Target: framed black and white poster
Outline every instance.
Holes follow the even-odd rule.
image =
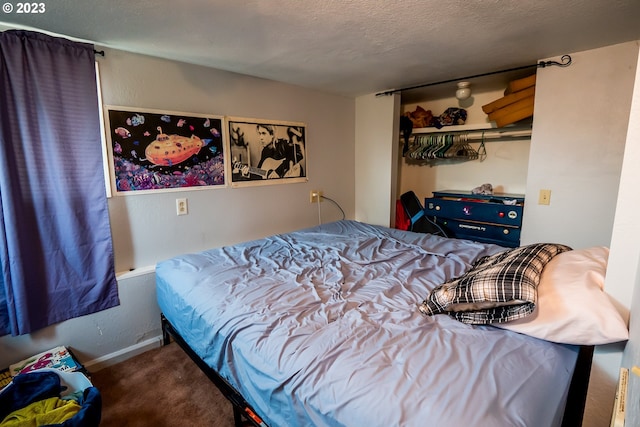
[[[137,194],[162,190],[180,190],[222,187],[226,186],[225,164],[224,121],[223,116],[163,111],[123,107],[107,107],[107,141],[112,190],[117,194]]]
[[[303,182],[307,181],[306,134],[306,128],[305,123],[237,118],[227,118],[229,141],[229,153],[231,176],[231,183],[235,186]]]

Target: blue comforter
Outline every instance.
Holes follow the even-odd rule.
[[[559,425],[578,349],[572,346],[560,345],[489,326],[469,326],[444,315],[425,317],[417,308],[433,288],[464,273],[480,257],[506,249],[499,246],[402,231],[350,221],[341,221],[291,233],[182,256],[158,263],[156,270],[158,302],[163,313],[195,352],[234,386],[271,426],[550,426]]]

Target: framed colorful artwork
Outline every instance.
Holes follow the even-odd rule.
[[[107,106],[106,125],[109,165],[112,192],[116,194],[136,194],[157,191],[201,189],[226,186],[225,161],[224,120],[222,116],[152,110],[136,108]]]
[[[307,182],[306,127],[305,123],[241,118],[227,118],[227,129],[229,137],[229,168],[231,172],[231,186],[260,185],[283,183]]]

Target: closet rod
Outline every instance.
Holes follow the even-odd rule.
[[[523,130],[499,131],[466,131],[466,140],[478,140],[495,139],[507,137],[515,138],[524,137],[529,137],[533,134],[531,129],[527,129]]]
[[[417,137],[429,135],[456,135],[463,138],[465,140],[480,140],[506,138],[524,138],[532,136],[532,128],[521,128],[517,129],[484,129],[444,132],[436,132],[414,133],[413,135]]]
[[[456,135],[462,138],[463,141],[480,141],[489,139],[512,138],[527,138],[531,137],[531,129],[521,129],[519,130],[475,130],[444,132],[439,132],[415,133],[414,136],[419,137],[429,135]]]
[[[541,61],[535,64],[528,65],[501,70],[452,79],[436,82],[424,84],[386,91],[385,92],[377,93],[376,96],[387,96],[396,93],[414,89],[437,85],[454,82],[469,80],[475,78],[497,74],[532,68],[543,68],[549,66],[555,66],[566,67],[572,64],[572,59],[570,55],[564,55],[560,58],[562,62],[554,61]]]

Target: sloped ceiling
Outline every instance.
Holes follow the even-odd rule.
[[[191,63],[278,81],[351,97],[536,63],[537,60],[632,40],[640,40],[640,0],[481,0],[475,1],[395,0],[193,0],[189,1],[161,0],[59,0],[46,2],[44,13],[18,14],[15,9],[17,2],[10,1],[13,11],[0,14],[0,24],[49,32],[95,43],[97,47],[104,46]]]

